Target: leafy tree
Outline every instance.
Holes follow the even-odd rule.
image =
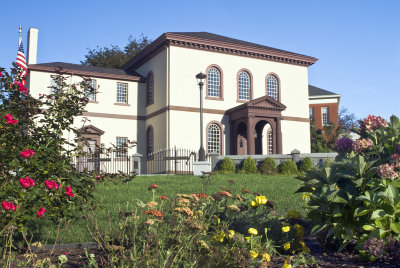
[[[355,116],[354,113],[350,113],[347,108],[346,108],[342,106],[339,108],[338,115],[338,123],[341,134],[346,135],[346,136],[350,134],[351,130],[355,128],[358,124],[358,120]]]
[[[81,64],[89,66],[101,67],[116,68],[120,68],[124,64],[130,59],[144,49],[148,45],[152,42],[145,35],[140,35],[142,36],[138,39],[131,36],[128,39],[128,44],[122,49],[116,45],[111,45],[111,47],[98,47],[94,49],[89,49],[84,61],[81,61]]]

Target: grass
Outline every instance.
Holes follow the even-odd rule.
[[[282,217],[288,209],[294,209],[304,213],[302,208],[303,202],[301,198],[301,194],[293,194],[299,187],[301,182],[289,176],[272,176],[252,175],[234,174],[224,175],[220,174],[215,176],[211,177],[211,183],[207,186],[200,177],[186,175],[150,176],[138,176],[132,181],[125,184],[119,183],[115,184],[110,182],[105,182],[98,185],[95,195],[100,202],[100,206],[94,212],[97,216],[100,231],[111,229],[115,231],[118,225],[118,216],[120,210],[132,210],[139,200],[146,203],[152,199],[152,192],[146,189],[151,184],[156,184],[161,188],[156,191],[156,196],[164,195],[173,200],[177,193],[203,193],[210,194],[221,191],[221,186],[231,190],[234,194],[241,193],[243,189],[247,189],[252,192],[257,192],[276,202],[275,206]],[[79,243],[93,241],[87,228],[92,224],[85,215],[89,213],[82,213],[82,218],[67,225],[63,224],[60,228],[59,238],[61,243]],[[48,238],[47,243],[53,243],[57,232],[57,227],[48,223],[46,229]],[[234,183],[227,181],[232,179]]]

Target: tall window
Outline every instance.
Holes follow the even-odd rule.
[[[208,149],[207,147],[208,153],[212,152],[216,152],[221,154],[221,130],[218,124],[212,124],[208,127],[207,132]]]
[[[268,132],[268,154],[273,154],[273,133],[271,128]]]
[[[267,78],[267,96],[268,96],[276,100],[278,100],[278,81],[276,77],[272,75],[269,75]]]
[[[238,96],[239,100],[249,100],[250,98],[250,75],[246,72],[243,71],[239,73],[238,82],[238,91],[239,89]]]
[[[148,75],[147,80],[146,104],[148,105],[153,103],[154,101],[154,76],[152,72],[151,71]]]
[[[314,121],[314,108],[309,108],[309,117],[311,121]]]
[[[207,81],[207,96],[209,97],[213,97],[220,98],[221,96],[220,87],[221,83],[220,76],[220,72],[217,68],[213,67],[212,67],[208,70]]]
[[[146,135],[146,149],[147,155],[152,154],[154,150],[154,133],[152,125],[147,128]]]
[[[86,89],[85,96],[91,101],[95,101],[96,99],[97,83],[97,81],[92,79],[90,82],[89,87],[91,88]]]
[[[329,124],[329,108],[327,107],[323,107],[321,108],[322,118],[322,124],[325,125]]]
[[[126,157],[127,155],[127,137],[117,137],[116,140],[116,146],[117,148],[116,157]]]
[[[126,83],[117,83],[117,98],[116,102],[119,103],[128,103],[127,98],[127,88],[128,84]]]

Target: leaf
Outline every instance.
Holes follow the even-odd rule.
[[[354,213],[354,217],[359,217],[365,215],[369,212],[367,209],[363,208],[357,208]]]
[[[341,203],[346,204],[349,202],[343,198],[339,196],[336,196],[333,201],[335,203]]]
[[[400,128],[400,123],[399,118],[394,115],[393,114],[390,118],[390,121],[393,128],[396,129]]]
[[[323,225],[317,225],[312,228],[311,232],[311,236],[313,236],[324,229],[329,225],[325,224]]]
[[[391,223],[390,226],[391,230],[392,230],[398,234],[400,233],[400,222],[395,222],[397,223]]]
[[[369,225],[366,225],[362,226],[363,229],[367,231],[371,231],[375,229],[373,226]]]
[[[377,209],[379,210],[376,210],[372,213],[371,218],[371,219],[375,219],[385,217],[383,216],[387,215],[385,211],[381,209]]]
[[[399,192],[398,192],[397,188],[396,188],[391,184],[389,184],[385,192],[387,196],[389,199],[390,204],[394,205],[396,200],[397,203],[397,201],[399,196]]]

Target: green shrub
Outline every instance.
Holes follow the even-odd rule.
[[[280,172],[285,175],[293,175],[297,174],[298,170],[296,163],[292,160],[288,160],[284,162],[280,165]]]
[[[271,175],[276,174],[278,170],[277,171],[277,166],[275,160],[271,157],[267,157],[264,161],[260,167],[260,169],[261,173],[267,175]]]
[[[221,173],[235,173],[236,169],[236,168],[231,158],[229,157],[225,157],[222,162],[220,166],[219,171]]]
[[[250,157],[252,156],[249,156],[249,157],[245,159],[242,168],[242,173],[249,174],[253,174],[257,173],[257,166],[255,160]]]
[[[299,167],[299,170],[302,172],[307,172],[307,171],[312,169],[314,166],[312,161],[310,157],[307,157],[303,159]]]

